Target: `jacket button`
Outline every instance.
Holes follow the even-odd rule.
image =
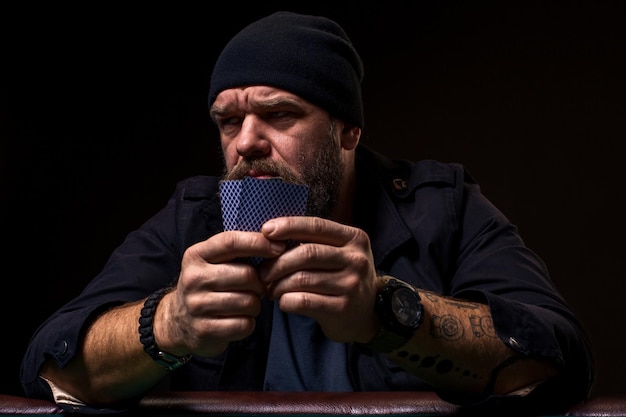
[[[67,341],[63,340],[60,345],[59,353],[60,355],[64,355],[67,353],[69,345],[68,345]]]
[[[509,337],[509,342],[510,346],[520,349],[522,349],[522,345],[513,337]]]
[[[393,180],[393,187],[395,191],[402,191],[406,189],[408,185],[407,186],[407,182],[403,179],[401,178],[397,178]]]

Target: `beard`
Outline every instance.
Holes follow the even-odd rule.
[[[340,150],[339,141],[334,138],[334,128],[327,137],[327,141],[321,145],[310,161],[306,161],[305,156],[301,154],[300,173],[294,172],[287,166],[269,159],[257,159],[243,158],[231,171],[225,171],[223,179],[228,180],[236,180],[244,178],[250,170],[262,172],[268,175],[279,177],[285,182],[304,185],[308,186],[308,195],[306,215],[321,217],[327,217],[338,202],[339,194],[343,176],[344,164],[340,157]]]

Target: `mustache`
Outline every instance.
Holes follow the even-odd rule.
[[[300,176],[288,167],[275,161],[268,159],[242,159],[238,164],[229,171],[226,171],[224,175],[224,180],[239,180],[249,175],[251,171],[265,175],[282,178],[284,182],[300,184],[304,184]]]

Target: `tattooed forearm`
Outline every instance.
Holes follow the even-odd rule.
[[[464,334],[464,327],[460,319],[451,315],[439,316],[434,314],[431,318],[430,335],[434,338],[443,338],[452,341],[460,339]],[[496,338],[497,336],[490,316],[469,316],[472,335],[477,338],[484,337]]]
[[[453,306],[460,309],[471,310],[480,309],[480,304],[473,302],[457,300],[439,295],[428,291],[422,290],[420,293],[420,295],[426,298],[430,301],[435,304],[442,302],[448,305]]]
[[[440,355],[428,356],[421,357],[415,353],[411,353],[406,350],[401,350],[396,352],[396,356],[402,360],[406,360],[412,363],[414,367],[418,369],[429,370],[441,376],[445,375],[454,374],[459,377],[466,378],[470,378],[476,380],[481,380],[482,378],[478,373],[470,369],[466,369],[454,364],[452,360],[440,357]]]
[[[451,341],[460,339],[464,333],[464,329],[462,323],[457,317],[450,315],[441,316],[433,315],[431,319],[430,333],[433,338],[443,338]]]
[[[484,337],[497,338],[492,319],[490,316],[470,316],[470,321],[472,332],[476,338]]]
[[[500,383],[500,371],[508,367],[513,361],[505,359],[512,355],[511,351],[498,337],[488,305],[439,295],[431,292],[420,290],[420,294],[424,308],[424,320],[421,327],[416,331],[414,337],[400,349],[391,353],[389,357],[407,370],[425,379],[434,386],[466,390],[479,394],[491,391],[497,388],[498,392],[510,392],[509,387],[517,388],[516,382],[511,383],[508,372]]]
[[[457,301],[450,299],[444,299],[446,304],[453,306],[460,309],[473,310],[478,309],[480,305],[480,304],[470,302],[462,301]]]

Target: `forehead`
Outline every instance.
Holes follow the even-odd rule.
[[[233,88],[224,90],[217,95],[212,108],[237,107],[243,108],[258,103],[284,102],[285,101],[304,104],[306,101],[298,96],[285,90],[269,86],[248,86],[244,87]]]

